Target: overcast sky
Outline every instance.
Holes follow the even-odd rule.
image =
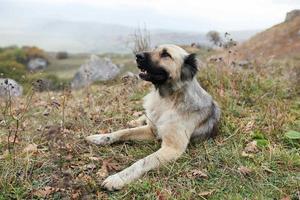
[[[4,25],[23,26],[33,21],[54,20],[79,21],[99,22],[101,23],[125,25],[134,27],[145,24],[149,29],[171,29],[175,30],[205,32],[213,29],[221,31],[246,30],[254,30],[267,28],[275,24],[283,21],[286,13],[290,10],[300,8],[300,0],[176,0],[86,0],[0,0],[0,29]]]

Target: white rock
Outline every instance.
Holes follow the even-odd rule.
[[[10,95],[11,96],[21,96],[23,92],[23,87],[16,82],[15,80],[7,78],[0,78],[0,96],[5,97],[6,95],[6,97]]]
[[[47,68],[48,64],[47,60],[46,60],[42,58],[33,58],[31,59],[30,59],[27,65],[27,66],[29,70],[41,70]]]
[[[91,55],[90,59],[84,64],[82,65],[81,66],[75,75],[72,81],[72,88],[79,88],[90,84],[96,81],[104,81],[112,79],[116,77],[120,72],[120,70],[118,66],[113,63],[112,62],[109,58],[101,58],[95,55]]]

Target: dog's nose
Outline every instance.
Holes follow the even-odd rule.
[[[141,61],[145,59],[145,57],[144,53],[137,53],[136,55],[136,59],[137,61]]]

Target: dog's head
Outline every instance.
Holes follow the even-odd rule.
[[[195,75],[197,71],[197,60],[194,54],[189,54],[183,49],[175,45],[162,45],[151,51],[143,52],[136,54],[136,59],[137,65],[141,72],[139,75],[141,79],[152,82],[156,86],[162,85],[166,83],[169,83],[181,81],[187,81],[192,80]]]

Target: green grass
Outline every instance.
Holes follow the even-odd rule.
[[[133,119],[133,114],[141,110],[142,98],[149,90],[149,85],[144,83],[124,82],[117,80],[92,86],[79,91],[63,92],[36,93],[30,101],[28,111],[24,110],[26,98],[17,99],[12,106],[12,112],[1,116],[0,139],[0,199],[44,199],[37,193],[47,186],[54,189],[46,198],[53,199],[68,199],[77,194],[79,199],[280,199],[288,196],[297,200],[297,193],[300,189],[300,149],[299,141],[291,141],[283,135],[290,130],[300,131],[300,104],[299,91],[293,77],[295,66],[289,62],[279,62],[273,65],[257,66],[253,69],[244,70],[211,64],[199,72],[198,78],[202,85],[219,103],[222,109],[222,117],[219,129],[219,134],[216,138],[198,143],[192,142],[182,157],[178,160],[148,173],[138,181],[117,192],[107,192],[101,189],[100,184],[105,179],[97,174],[105,160],[118,165],[116,169],[109,170],[109,174],[113,174],[155,151],[160,147],[159,141],[145,142],[127,142],[104,147],[86,144],[82,138],[96,132],[109,132],[128,127],[127,122]],[[7,137],[9,129],[15,130],[16,124],[15,117],[25,112],[17,133],[18,139],[11,153],[7,153]],[[245,156],[243,152],[247,144],[258,139],[261,143],[257,153]],[[32,153],[24,153],[24,148],[33,143],[38,145],[37,150]],[[192,175],[192,170],[200,170],[209,175],[207,179]],[[242,165],[252,170],[249,175],[242,175],[239,169]],[[130,58],[116,58],[122,60],[130,66]],[[2,102],[1,112],[5,107]],[[63,125],[63,129],[59,129]]]

